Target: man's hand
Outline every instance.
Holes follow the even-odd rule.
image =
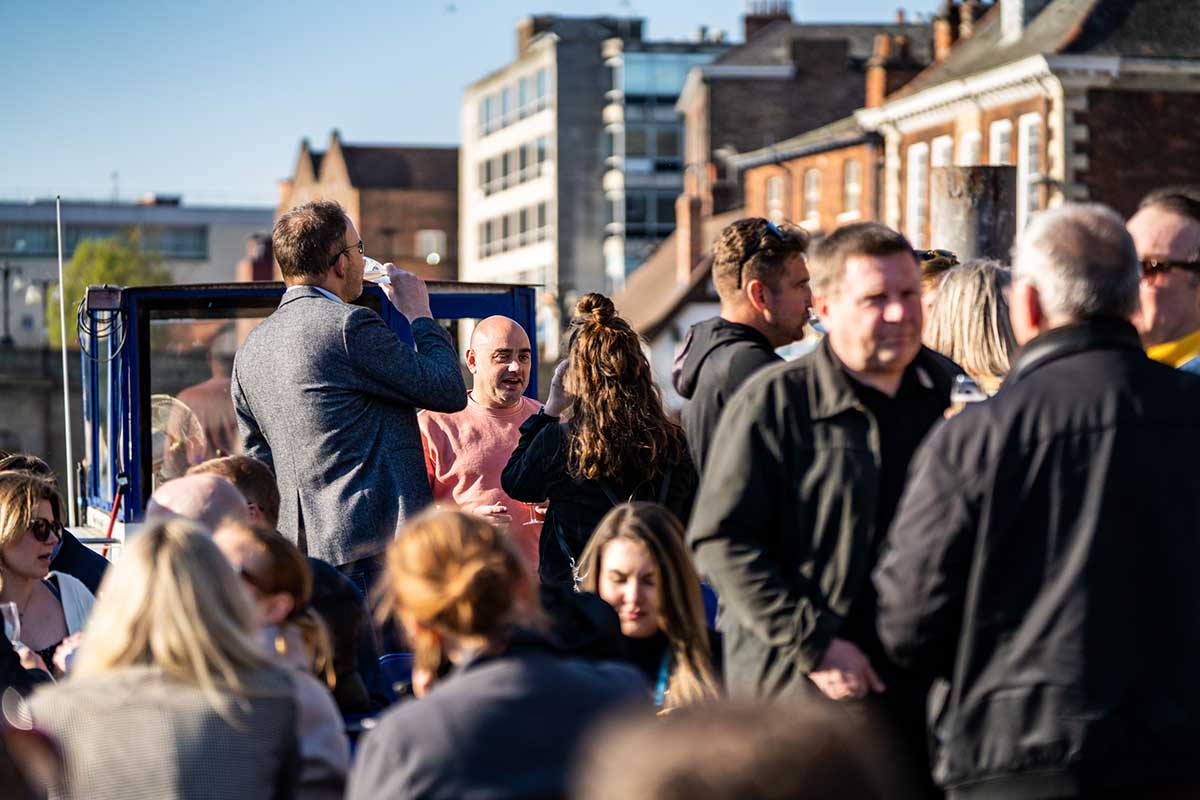
[[[557,366],[551,382],[550,390],[544,408],[544,413],[550,416],[559,417],[571,404],[573,397],[564,387],[563,383],[569,364],[568,360],[563,360]]]
[[[53,654],[53,663],[60,673],[65,674],[69,672],[76,652],[83,642],[83,636],[82,632],[78,632],[65,638],[60,644]]]
[[[417,318],[432,317],[427,286],[421,278],[390,263],[385,264],[391,284],[382,288],[394,307],[411,322]]]
[[[483,517],[496,526],[505,530],[512,521],[512,517],[508,512],[507,506],[500,504],[495,504],[491,505],[482,505],[470,509],[470,513]]]
[[[834,700],[840,700],[865,697],[869,691],[883,692],[886,688],[871,666],[867,657],[852,643],[846,640],[834,638],[830,643],[820,663],[815,670],[810,673],[809,677],[826,696]]]

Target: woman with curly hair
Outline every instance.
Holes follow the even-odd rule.
[[[686,524],[698,483],[681,428],[667,416],[640,339],[627,322],[617,315],[610,298],[591,292],[579,301],[567,335],[567,359],[557,367],[545,408],[522,425],[520,441],[502,474],[502,487],[513,499],[530,503],[549,502],[539,548],[539,576],[544,583],[571,584],[575,579],[575,565],[599,520],[616,505],[635,500],[659,502]]]

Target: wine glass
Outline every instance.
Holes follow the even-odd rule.
[[[363,255],[364,265],[363,280],[371,281],[379,285],[390,285],[391,282],[386,269],[383,264],[373,258]]]
[[[548,509],[548,503],[537,504],[537,503],[524,504],[528,506],[530,518],[528,522],[523,523],[523,526],[529,526],[542,525],[544,522],[544,517]]]
[[[0,603],[0,615],[3,618],[5,633],[15,649],[20,643],[21,628],[19,611],[15,602]]]

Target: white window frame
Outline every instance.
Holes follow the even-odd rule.
[[[416,232],[415,239],[415,250],[418,257],[425,260],[427,264],[435,265],[440,263],[446,256],[447,238],[445,230],[435,229],[421,229]]]
[[[982,158],[982,134],[977,130],[968,130],[962,136],[959,142],[956,162],[960,166],[977,166],[981,164]]]
[[[807,226],[817,225],[820,221],[820,203],[822,178],[820,168],[813,167],[805,171],[803,175],[803,203],[804,221]]]
[[[1003,119],[992,122],[989,128],[989,140],[988,163],[994,166],[1011,166],[1011,150],[1013,125],[1011,120]],[[1007,147],[1001,147],[1002,142],[1007,142]]]
[[[906,233],[912,246],[918,249],[927,247],[925,231],[929,218],[929,143],[921,142],[908,146],[906,158],[906,202],[905,213]]]
[[[784,220],[784,210],[786,186],[785,176],[777,174],[767,178],[765,188],[767,218],[772,222],[778,224]]]
[[[862,162],[858,159],[847,159],[843,165],[843,192],[842,213],[838,219],[849,219],[861,216],[862,190]]]
[[[1042,120],[1041,115],[1037,113],[1021,115],[1018,121],[1017,230],[1023,230],[1031,214],[1040,208],[1041,162],[1043,143]]]
[[[953,167],[954,143],[953,136],[945,135],[933,139],[930,148],[930,168]]]

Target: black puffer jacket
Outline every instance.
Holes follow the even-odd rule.
[[[675,389],[686,401],[682,409],[681,420],[693,462],[701,472],[722,411],[746,379],[762,368],[782,361],[763,334],[751,327],[716,317],[694,325],[689,331],[682,350],[676,360],[673,378]]]
[[[1033,798],[1074,796],[1102,789],[1114,796],[1142,797],[1154,785],[1193,781],[1200,744],[1200,586],[1196,569],[1200,561],[1200,378],[1149,360],[1132,325],[1115,319],[1056,329],[1036,338],[1018,356],[997,396],[970,407],[931,434],[914,458],[908,489],[890,529],[888,548],[874,576],[879,595],[878,633],[895,661],[937,677],[930,704],[930,727],[936,749],[933,777],[955,797]]]

